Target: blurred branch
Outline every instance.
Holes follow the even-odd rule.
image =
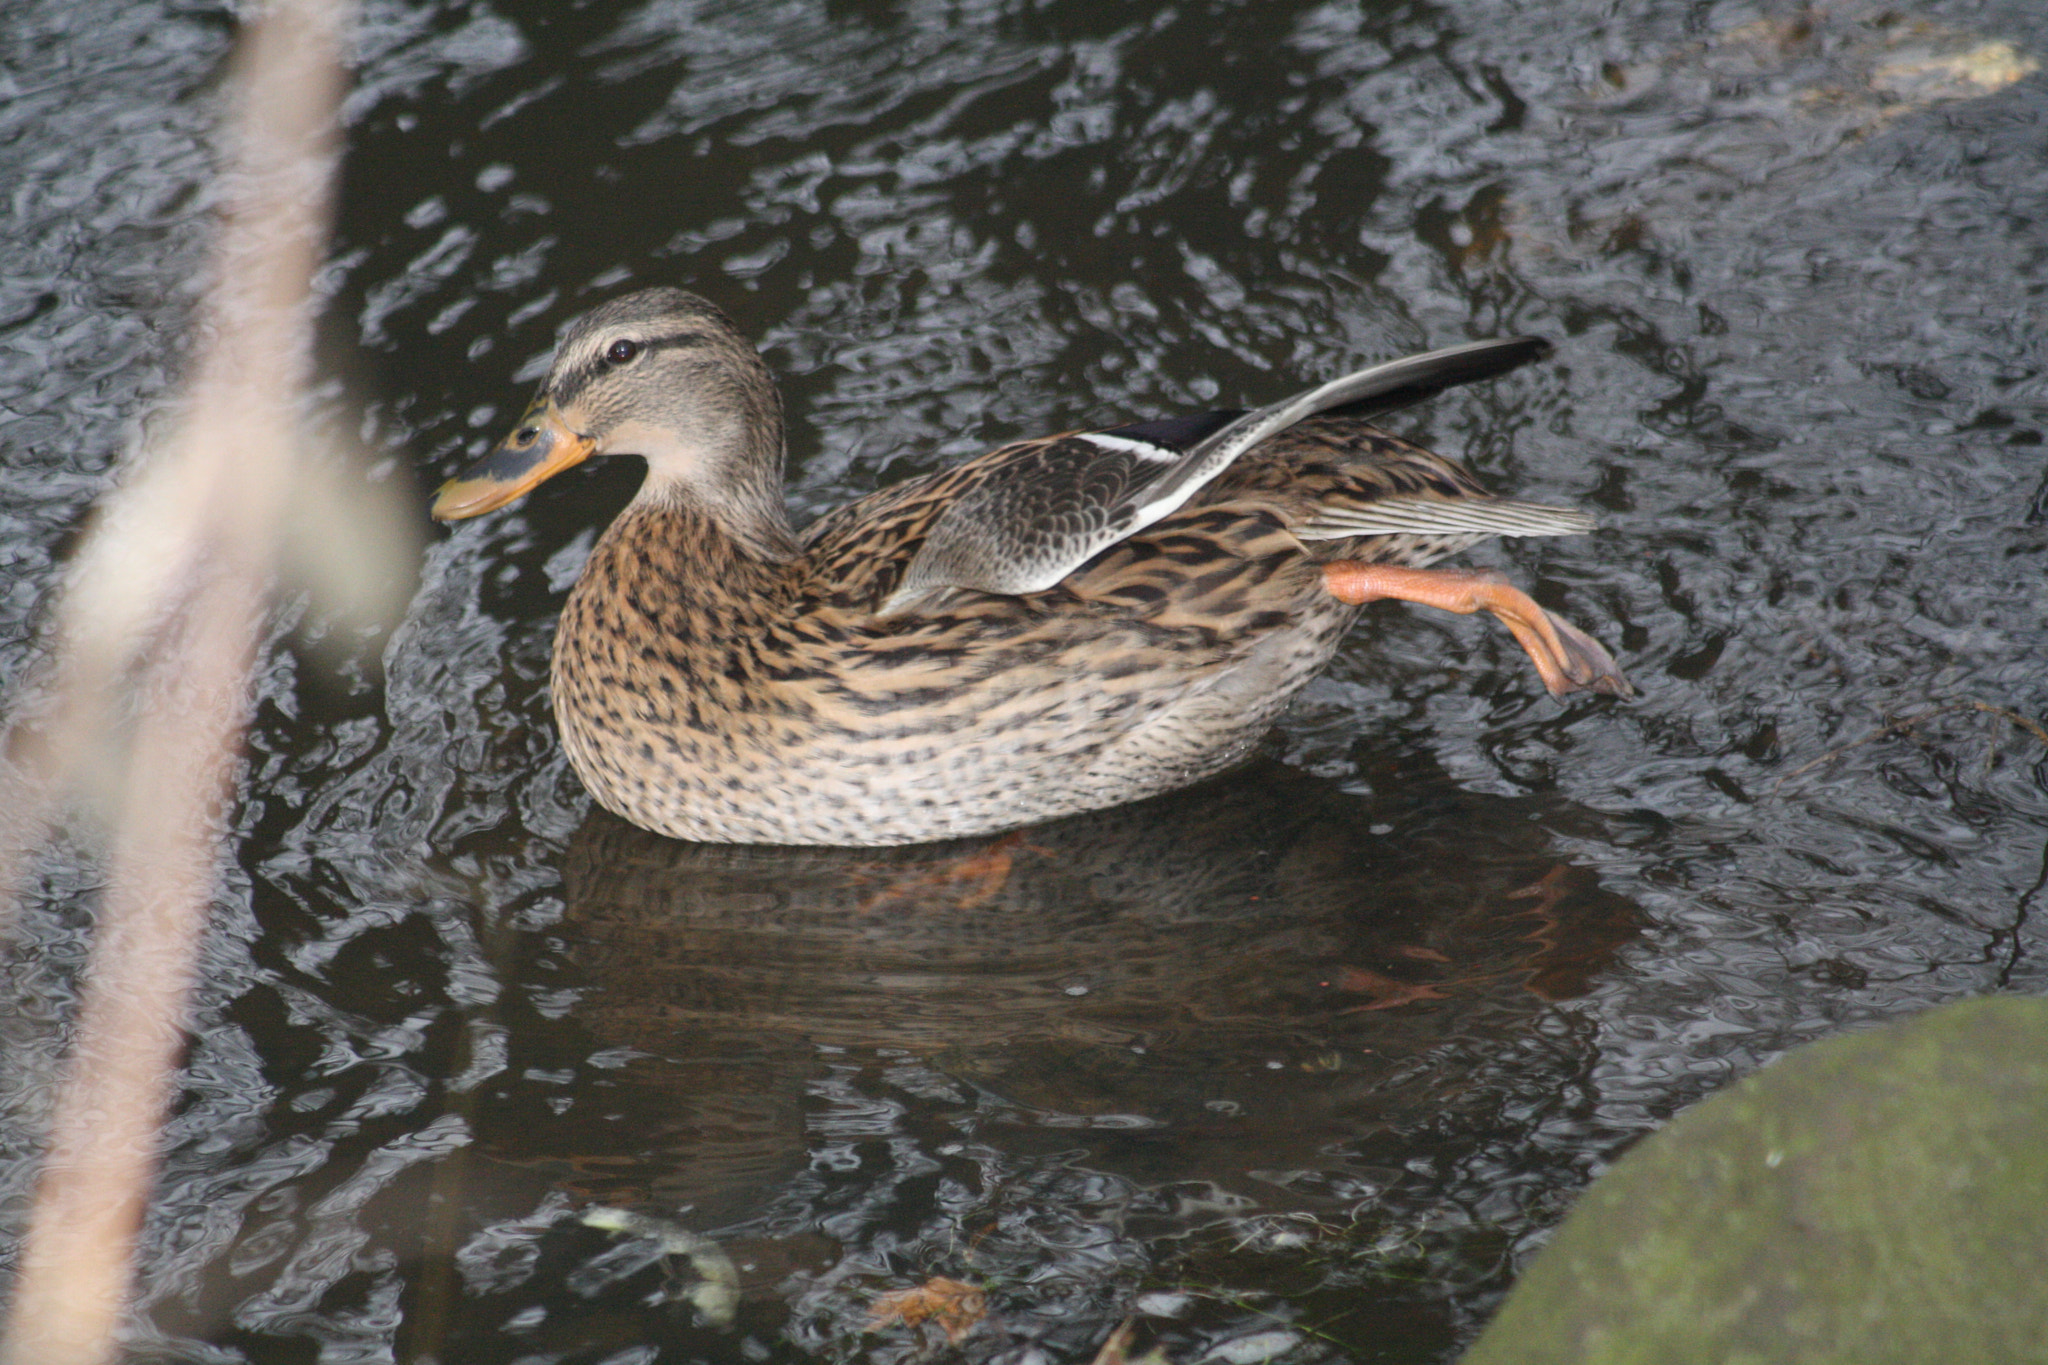
[[[6,755],[8,826],[0,832],[0,894],[12,896],[62,804],[86,795],[112,822],[111,878],[25,1248],[4,1350],[7,1365],[90,1365],[111,1359],[180,1053],[194,955],[214,896],[221,841],[248,701],[250,667],[276,569],[280,519],[299,473],[298,406],[310,364],[310,284],[325,247],[338,106],[340,5],[326,0],[278,0],[249,28],[239,55],[224,167],[227,204],[195,367],[182,411],[163,449],[138,449],[125,480],[98,511],[53,624],[54,658],[22,696],[49,698],[38,718],[19,700]],[[124,754],[107,737],[132,732]]]

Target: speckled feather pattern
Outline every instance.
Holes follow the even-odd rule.
[[[1485,538],[1479,533],[1304,541],[1294,533],[1332,507],[1362,506],[1395,493],[1450,501],[1493,500],[1461,466],[1354,419],[1319,418],[1256,445],[1177,512],[1099,553],[1050,590],[1013,597],[954,590],[913,615],[877,618],[939,513],[991,463],[1020,457],[1028,442],[881,491],[821,518],[786,561],[757,554],[683,488],[639,499],[602,535],[564,610],[553,661],[553,701],[567,753],[599,803],[632,822],[677,837],[725,842],[878,845],[967,836],[1130,801],[1190,783],[1239,761],[1331,654],[1358,611],[1324,591],[1319,564],[1342,557],[1423,566]]]

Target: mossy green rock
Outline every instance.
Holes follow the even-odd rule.
[[[1948,1006],[1901,1023],[1808,1046],[1683,1114],[1599,1178],[1516,1288],[1463,1365],[1675,1365],[1737,1365],[2048,1362],[2048,1000],[1999,998]]]

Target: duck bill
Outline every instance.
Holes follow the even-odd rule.
[[[449,521],[477,516],[501,508],[551,477],[591,456],[596,442],[573,431],[552,401],[542,396],[527,410],[516,429],[466,472],[440,487],[430,513],[436,520]]]

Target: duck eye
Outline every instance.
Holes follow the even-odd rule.
[[[612,343],[605,354],[606,360],[615,365],[624,365],[636,358],[641,349],[640,345],[632,340],[622,339]]]

